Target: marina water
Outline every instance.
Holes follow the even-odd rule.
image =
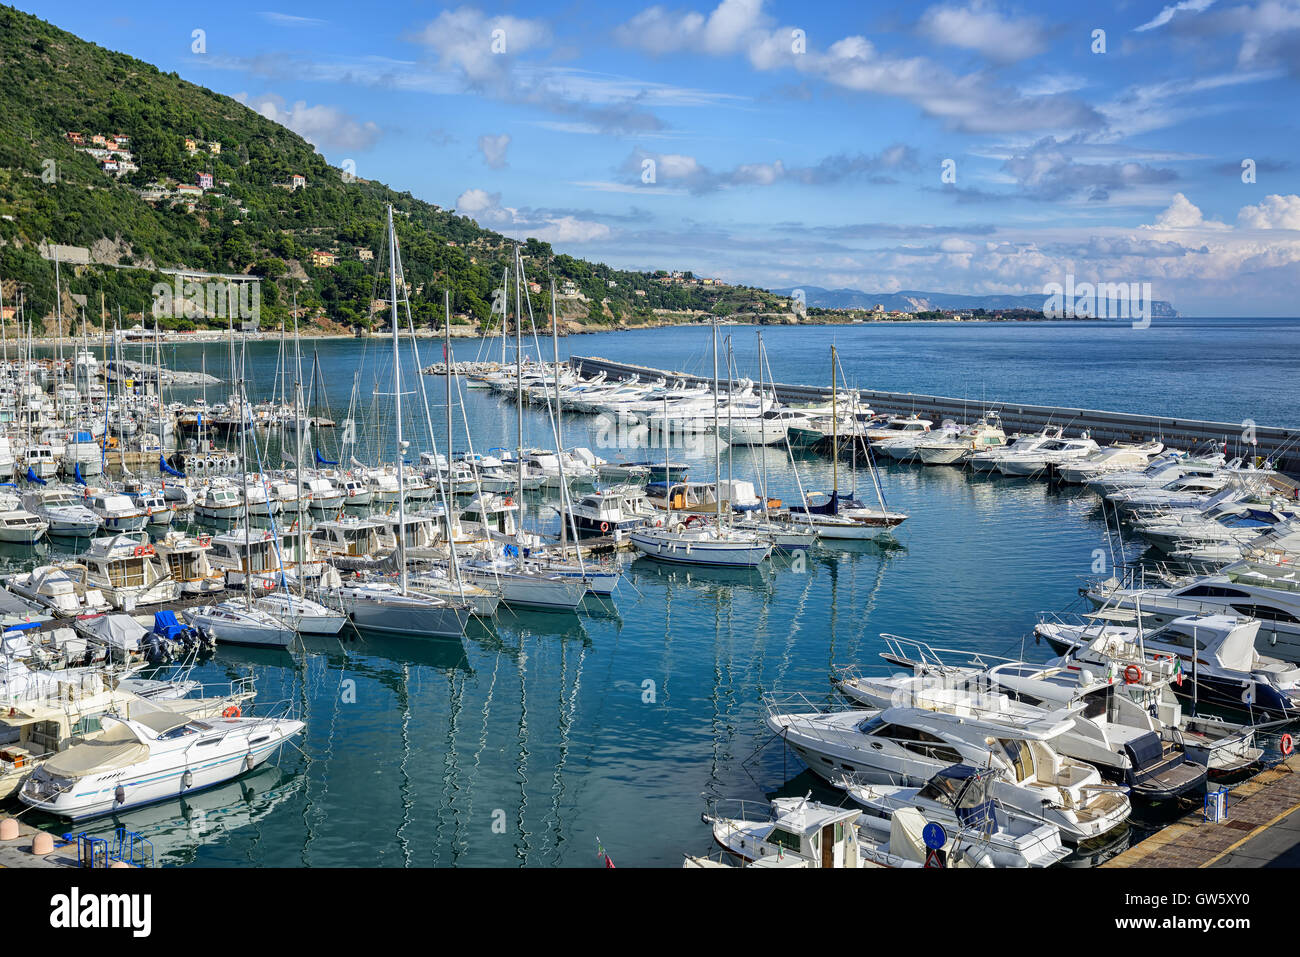
[[[466,639],[310,638],[294,653],[224,646],[194,676],[214,683],[253,673],[261,701],[293,700],[308,724],[298,748],[286,747],[277,763],[219,788],[90,824],[93,833],[123,824],[155,841],[159,864],[213,866],[594,866],[598,839],[618,866],[679,866],[683,853],[707,850],[710,836],[698,818],[708,799],[804,792],[817,786],[762,725],[761,695],[771,691],[805,691],[813,701],[827,700],[834,665],[878,665],[882,631],[949,647],[1043,660],[1049,652],[1032,641],[1037,612],[1078,609],[1078,589],[1102,557],[1138,549],[1109,537],[1097,498],[1080,487],[892,463],[881,467],[888,504],[910,514],[894,548],[865,543],[820,543],[804,558],[777,557],[762,571],[699,570],[635,561],[613,605],[593,605],[580,615],[500,613],[494,627],[472,623]],[[830,344],[837,345],[849,386],[971,397],[971,418],[1005,400],[1282,425],[1300,421],[1292,378],[1300,363],[1300,320],[1159,320],[1143,331],[1124,323],[907,323],[764,329],[764,340],[777,381],[828,385]],[[328,394],[327,414],[342,426],[356,380],[359,435],[391,460],[389,352],[378,339],[304,341],[304,389],[315,350]],[[560,350],[700,374],[711,374],[710,330],[694,326],[568,337]],[[461,390],[476,452],[514,445],[514,399]],[[723,448],[723,469],[756,483],[765,458],[771,495],[793,501],[797,483],[783,451]],[[277,341],[249,342],[245,376],[254,402],[277,390]],[[164,346],[167,365],[228,377],[227,345]],[[660,450],[623,453],[599,446],[593,417],[565,415],[565,445],[586,445],[607,459],[661,458]],[[82,544],[57,541],[0,552],[8,571],[77,552]],[[755,328],[735,325],[718,331],[732,340],[738,374],[757,378]],[[830,489],[831,461],[809,454],[799,458],[799,475],[808,490]],[[544,408],[525,407],[525,443],[554,446]],[[698,449],[672,452],[700,480],[712,476],[712,438]],[[445,436],[442,377],[424,378],[440,450]],[[500,354],[497,341],[456,340],[457,360]],[[411,451],[424,450],[424,410],[414,394],[403,399],[418,420]],[[542,525],[558,528],[554,510],[531,498]],[[442,360],[439,342],[421,340],[424,364]],[[455,453],[467,447],[458,407]],[[209,402],[229,394],[226,384],[208,389]],[[337,449],[338,437],[325,433],[324,450]],[[404,390],[419,389],[414,374],[404,376]],[[841,491],[853,483],[842,461]]]

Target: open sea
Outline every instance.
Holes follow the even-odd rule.
[[[1044,660],[1049,654],[1031,639],[1037,613],[1079,610],[1079,586],[1093,575],[1094,550],[1112,548],[1096,498],[1076,487],[890,462],[880,468],[888,505],[912,516],[898,531],[898,546],[820,544],[803,560],[778,556],[760,572],[699,571],[629,559],[617,599],[578,615],[501,613],[494,626],[473,625],[465,640],[359,637],[309,640],[294,654],[223,646],[194,676],[213,682],[254,674],[261,701],[292,700],[307,723],[306,733],[277,762],[220,788],[91,824],[96,833],[123,824],[153,840],[160,864],[201,866],[599,866],[598,840],[618,866],[679,866],[684,853],[707,852],[711,835],[699,819],[710,798],[752,798],[818,789],[796,757],[785,755],[763,725],[764,693],[804,691],[813,701],[829,701],[829,676],[835,665],[877,665],[883,632],[946,646]],[[904,323],[763,329],[772,375],[783,383],[830,384],[829,347],[836,344],[849,386],[970,397],[972,418],[1006,400],[1300,427],[1300,320],[1156,320],[1144,331],[1123,323]],[[304,341],[303,381],[315,413],[356,420],[362,459],[393,458],[391,342],[376,339]],[[711,375],[711,338],[707,326],[569,336],[559,350]],[[514,404],[484,391],[461,391],[454,417],[454,451],[481,450],[515,445]],[[446,436],[444,378],[424,377],[427,406],[409,356],[401,391],[412,458]],[[756,481],[765,463],[771,495],[793,500],[797,482],[783,450],[723,449],[723,469]],[[279,343],[248,343],[244,374],[254,401],[282,387]],[[165,346],[166,364],[229,378],[226,344]],[[586,445],[607,459],[658,457],[601,447],[593,418],[565,414],[564,445]],[[755,327],[722,327],[738,374],[758,378]],[[805,489],[830,489],[831,460],[807,454],[796,462]],[[546,409],[525,406],[525,443],[554,447]],[[698,453],[674,451],[700,480],[713,475],[712,439]],[[500,355],[498,341],[455,340],[457,360]],[[0,560],[9,571],[34,565],[31,549],[8,546]],[[37,560],[77,552],[76,543],[38,545]],[[440,342],[420,340],[424,366],[442,359]],[[333,459],[339,436],[326,431],[317,444]],[[210,402],[229,394],[225,384],[206,390]],[[554,512],[542,508],[536,520],[556,528]],[[841,462],[841,490],[854,481]]]

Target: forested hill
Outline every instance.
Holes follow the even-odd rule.
[[[67,268],[65,293],[86,296],[86,318],[97,324],[101,294],[109,310],[136,317],[151,307],[151,286],[168,279],[152,269],[167,267],[262,276],[262,327],[277,328],[294,292],[304,313],[347,325],[366,325],[376,289],[376,264],[381,255],[385,203],[394,204],[414,313],[420,323],[440,322],[444,287],[452,289],[453,311],[465,319],[486,319],[511,242],[466,217],[333,167],[303,138],[237,102],[123,54],[104,49],[11,7],[0,6],[0,274],[8,307],[19,287],[38,317],[54,313],[54,269],[38,248],[45,243],[88,249],[90,264]],[[563,289],[571,281],[563,312],[589,322],[646,321],[655,309],[710,310],[725,314],[782,309],[784,300],[759,290],[702,283],[690,276],[626,272],[552,252],[547,243],[527,241],[528,268],[543,284],[548,267]],[[547,297],[534,291],[534,311],[544,315]],[[162,324],[185,328],[191,321],[173,317]],[[148,268],[115,269],[108,264]]]

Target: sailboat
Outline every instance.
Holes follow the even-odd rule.
[[[722,497],[720,493],[715,495],[715,522],[709,525],[699,513],[690,515],[678,522],[671,511],[665,512],[666,518],[656,518],[653,525],[648,525],[633,532],[629,538],[638,551],[650,558],[679,564],[750,568],[756,567],[769,557],[774,544],[760,535],[723,524]],[[717,483],[721,487],[721,469],[718,398],[719,393],[717,325],[716,316],[711,320],[713,353],[713,423],[715,474]]]
[[[431,636],[462,637],[471,611],[466,604],[450,601],[412,589],[409,584],[406,557],[405,470],[403,461],[409,443],[403,440],[402,391],[400,358],[397,283],[401,269],[391,205],[386,209],[390,256],[390,294],[395,423],[396,501],[398,516],[396,542],[397,581],[393,582],[373,576],[362,577],[342,583],[336,590],[338,601],[358,629],[420,637]]]
[[[804,505],[791,506],[791,517],[809,521],[816,529],[819,536],[828,539],[866,540],[884,535],[908,518],[908,514],[887,510],[874,466],[868,461],[880,508],[871,508],[849,496],[843,498],[839,492],[839,452],[838,419],[832,416],[832,436],[833,476],[832,491],[828,494],[804,496]],[[838,361],[836,347],[831,345],[832,376],[832,409],[837,406]],[[856,460],[857,444],[854,443],[854,456]]]
[[[298,632],[294,621],[285,619],[255,603],[253,599],[253,574],[244,574],[244,595],[242,599],[232,598],[210,605],[191,608],[184,612],[186,619],[204,635],[220,643],[285,648],[292,644]],[[243,498],[244,516],[244,555],[250,555],[252,536],[249,497],[246,493]],[[240,395],[239,406],[243,415],[251,417],[251,406],[244,391],[242,377],[239,381]],[[241,461],[246,461],[246,441],[251,428],[251,421],[249,429],[240,427]],[[233,334],[232,330],[232,354],[233,358]]]

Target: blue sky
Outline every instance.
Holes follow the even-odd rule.
[[[236,98],[303,134],[333,163],[460,211],[510,235],[543,237],[565,252],[627,268],[679,268],[761,286],[1034,293],[1072,273],[1079,281],[1146,282],[1185,315],[1300,315],[1300,0],[1129,2],[1074,11],[1058,4],[973,2],[884,4],[727,0],[719,5],[572,2],[487,4],[228,2],[188,7],[154,1],[109,5],[61,1],[20,5],[65,29]]]

